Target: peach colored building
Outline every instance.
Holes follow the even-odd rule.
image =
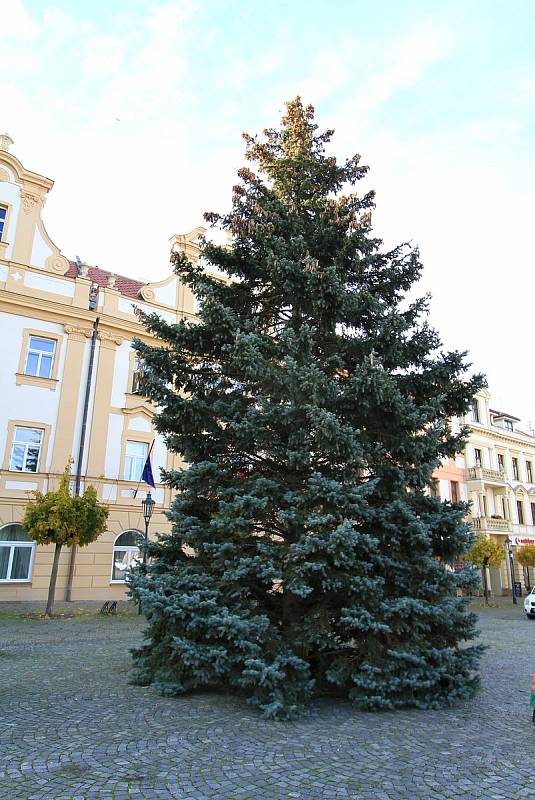
[[[156,312],[171,323],[194,316],[194,297],[173,273],[163,281],[147,284],[68,260],[49,237],[42,219],[43,204],[54,182],[25,168],[9,150],[12,141],[6,136],[0,137],[0,336],[2,342],[0,420],[0,600],[43,600],[46,596],[54,547],[35,547],[20,524],[31,491],[55,489],[68,459],[73,458],[73,491],[78,479],[81,492],[87,484],[95,485],[99,498],[111,508],[106,532],[90,547],[62,551],[56,599],[122,599],[125,595],[125,575],[131,561],[139,556],[139,537],[145,530],[140,506],[147,487],[143,485],[137,497],[133,496],[150,446],[154,478],[158,481],[161,467],[174,468],[179,463],[153,428],[154,407],[137,392],[138,370],[132,343],[133,337],[149,340],[136,315],[136,308]],[[170,489],[158,482],[152,493],[156,503],[151,530],[165,532],[170,526],[163,512],[170,506]],[[173,238],[170,244],[195,258],[198,252],[197,240],[202,228]]]

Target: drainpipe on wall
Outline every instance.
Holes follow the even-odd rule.
[[[99,317],[97,317],[93,324],[93,330],[90,345],[90,352],[86,383],[79,448],[75,481],[75,495],[79,497],[80,493],[83,461],[87,428],[87,422],[92,381],[95,347],[98,334]],[[72,599],[72,591],[77,549],[77,545],[72,545],[70,549],[70,557],[68,578],[66,590],[65,599],[69,603]]]

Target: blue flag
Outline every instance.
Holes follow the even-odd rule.
[[[150,453],[147,457],[141,476],[141,480],[145,482],[145,483],[155,489],[155,484],[153,476],[151,464],[150,459]]]

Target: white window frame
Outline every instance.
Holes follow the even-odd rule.
[[[0,211],[4,211],[4,215],[2,219],[0,216],[0,241],[4,241],[3,235],[5,230],[8,217],[8,207],[0,203]]]
[[[45,433],[44,429],[27,426],[15,426],[13,436],[9,466],[9,471],[36,474],[39,472],[41,453]],[[40,432],[41,437],[39,443],[33,442],[17,442],[17,430],[31,430]],[[25,469],[28,455],[28,448],[38,448],[36,470]],[[24,447],[23,468],[20,470],[13,467],[13,459],[15,447]]]
[[[134,440],[126,440],[123,476],[123,480],[128,481],[137,482],[141,479],[141,475],[147,458],[149,446],[147,442],[142,442]],[[128,455],[128,448],[129,444],[141,445],[144,447],[145,451],[143,456]],[[135,466],[140,468],[139,469],[134,469]]]
[[[44,335],[45,336],[38,336],[35,334],[30,334],[28,338],[28,345],[24,369],[24,374],[28,376],[48,379],[52,377],[56,352],[57,341]],[[40,350],[36,347],[32,347],[32,339],[41,339],[46,340],[52,343],[53,347],[51,352]],[[28,372],[28,360],[30,355],[37,355],[37,369],[35,374]],[[50,370],[48,375],[41,375],[40,373],[43,356],[51,359],[50,364]]]
[[[34,541],[20,540],[0,540],[0,547],[10,548],[10,552],[8,558],[8,564],[5,578],[0,578],[0,584],[11,583],[31,583],[32,579],[34,559],[35,555],[36,545]],[[22,548],[31,548],[31,553],[28,568],[28,578],[10,578],[11,574],[15,551],[15,548]],[[9,524],[0,526],[0,530],[13,524],[19,523],[7,523]]]
[[[112,552],[112,557],[110,583],[113,584],[122,584],[126,583],[126,576],[130,570],[132,562],[136,560],[140,561],[140,557],[136,559],[134,555],[141,556],[141,547],[134,545],[116,545],[115,542],[117,542],[124,533],[136,533],[141,539],[144,535],[139,531],[135,529],[127,529],[119,534],[114,541]],[[115,552],[128,553],[128,565],[124,572],[124,578],[120,579],[114,578],[115,556]],[[130,557],[131,553],[134,557]]]

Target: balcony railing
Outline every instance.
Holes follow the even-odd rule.
[[[481,530],[500,531],[507,532],[511,530],[511,525],[510,520],[501,518],[485,517],[477,517],[471,519],[471,523],[476,530]]]
[[[504,473],[501,471],[479,466],[471,467],[466,469],[466,480],[471,481],[475,480],[505,483]]]

